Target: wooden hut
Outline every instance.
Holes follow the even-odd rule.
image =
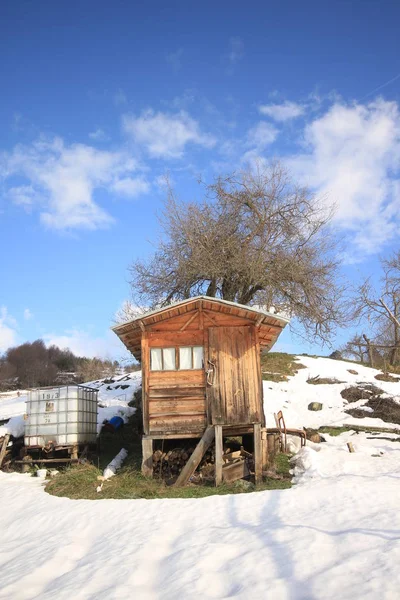
[[[260,361],[260,351],[271,348],[288,322],[286,318],[256,308],[205,296],[198,296],[147,313],[128,322],[115,326],[113,330],[136,359],[142,363],[143,391],[142,398],[143,420],[143,472],[150,474],[154,439],[206,438],[204,446],[215,438],[222,441],[222,435],[239,435],[256,432],[265,423]]]

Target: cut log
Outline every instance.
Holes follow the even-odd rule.
[[[203,435],[185,466],[182,470],[177,480],[174,485],[177,487],[183,486],[187,483],[201,461],[203,456],[213,441],[215,436],[215,431],[213,426],[208,426]]]
[[[2,465],[6,454],[6,452],[10,437],[10,434],[5,434],[2,445],[0,451],[0,469]]]

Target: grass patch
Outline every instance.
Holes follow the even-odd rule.
[[[261,361],[262,379],[268,381],[279,382],[288,381],[288,378],[294,376],[298,371],[298,370],[306,367],[300,363],[294,355],[285,353],[270,352],[261,355]]]
[[[267,479],[255,488],[244,489],[234,483],[228,484],[223,484],[217,488],[210,484],[197,485],[193,484],[180,488],[168,486],[162,481],[143,477],[141,473],[131,467],[123,467],[117,475],[104,482],[102,491],[98,494],[95,489],[99,483],[97,478],[102,472],[93,465],[81,465],[69,467],[47,483],[45,490],[50,494],[61,497],[67,497],[73,499],[90,499],[95,500],[108,499],[201,498],[216,495],[234,494],[276,489],[287,489],[291,487],[290,477],[285,461],[281,459],[276,473],[289,477],[280,480],[272,479]]]
[[[378,427],[366,426],[350,425],[345,426],[339,426],[335,427],[325,426],[319,428],[318,431],[320,433],[326,433],[333,436],[338,436],[344,432],[353,431],[363,432],[368,433],[379,432],[385,433],[400,434],[400,429],[392,428]]]
[[[275,458],[275,462],[274,466],[278,475],[281,475],[289,479],[291,478],[290,472],[289,472],[291,468],[290,463],[290,456],[287,455],[282,453],[283,454],[278,454]]]

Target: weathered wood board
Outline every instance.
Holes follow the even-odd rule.
[[[209,329],[209,360],[213,369],[213,380],[211,385],[207,386],[207,393],[211,409],[211,419],[213,424],[237,425],[242,424],[250,424],[264,421],[261,392],[261,376],[258,366],[258,359],[259,347],[257,343],[255,328],[251,326],[242,326],[238,327],[221,327]]]

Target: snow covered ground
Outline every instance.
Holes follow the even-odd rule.
[[[326,443],[308,446],[297,454],[293,462],[295,486],[291,490],[270,491],[230,496],[215,496],[203,499],[74,501],[50,496],[43,492],[43,484],[39,479],[24,475],[0,473],[0,597],[18,600],[43,599],[97,599],[260,598],[275,600],[368,599],[395,599],[399,598],[400,572],[398,566],[400,555],[400,435],[360,433],[349,431],[337,437],[326,436]],[[391,394],[397,395],[400,385],[374,381],[374,371],[338,361],[300,357],[307,367],[286,383],[265,383],[267,415],[283,407],[288,425],[314,426],[352,422],[343,411],[346,405],[339,393],[346,384],[314,386],[306,383],[308,376],[327,376],[350,382],[369,380]],[[314,400],[324,403],[323,411],[315,413],[307,410],[307,405]],[[352,441],[355,451],[352,455],[347,448],[347,441]],[[354,367],[360,373],[354,377],[346,371]],[[352,419],[358,424],[368,425],[367,419]]]

